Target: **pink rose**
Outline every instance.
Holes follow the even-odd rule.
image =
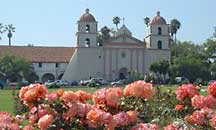
[[[53,122],[53,116],[52,115],[48,115],[48,114],[44,116],[39,119],[38,124],[39,129],[44,130],[48,128]]]

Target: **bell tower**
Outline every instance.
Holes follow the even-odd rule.
[[[77,36],[77,47],[86,47],[90,48],[93,47],[97,47],[97,22],[92,14],[89,13],[89,9],[86,9],[85,12],[80,18],[78,22],[78,30],[76,34]]]
[[[148,34],[145,40],[146,42],[146,48],[155,49],[169,49],[170,39],[169,28],[169,24],[167,24],[165,19],[161,16],[160,17],[160,13],[158,10],[156,16],[152,19],[148,26],[148,30],[147,34]]]

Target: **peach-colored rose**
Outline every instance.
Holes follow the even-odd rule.
[[[131,123],[132,122],[136,122],[137,120],[137,112],[135,111],[127,111],[126,113],[129,115]]]
[[[116,87],[114,88],[117,93],[117,94],[120,99],[123,95],[123,91],[120,87]]]
[[[84,103],[88,100],[91,100],[92,98],[92,94],[84,92],[85,91],[79,90],[76,92],[75,93],[77,96],[80,102]]]
[[[48,128],[53,122],[53,116],[52,115],[48,115],[48,114],[44,116],[39,119],[38,124],[39,129],[44,130]]]
[[[143,84],[144,88],[143,97],[147,99],[151,99],[153,96],[153,92],[152,88],[153,90],[152,84],[148,83],[144,83],[146,84]]]
[[[126,85],[126,88],[124,90],[124,96],[130,96],[141,97],[147,99],[148,99],[152,98],[153,94],[153,91],[152,84],[148,83],[145,83],[145,81],[140,80],[135,82],[134,82],[128,85]]]
[[[26,92],[27,90],[28,92],[28,87],[22,87],[19,93],[19,97],[22,101],[23,100],[25,96],[24,96]]]
[[[63,93],[62,97],[61,97],[63,101],[67,103],[70,102],[74,102],[78,100],[78,98],[76,94],[72,91],[67,91]]]
[[[95,105],[96,104],[105,104],[106,102],[106,89],[104,88],[102,89],[100,89],[94,92],[93,95],[92,99]]]
[[[61,89],[59,89],[54,92],[60,97],[63,95],[64,91]]]
[[[100,113],[99,115],[98,111],[94,110],[90,110],[87,114],[87,117],[86,118],[91,121],[98,122],[100,121]]]
[[[36,101],[39,95],[38,96],[39,92],[38,94],[39,91],[36,89],[30,89],[27,91],[26,92],[24,96],[24,99],[27,101]]]
[[[29,102],[36,101],[40,98],[44,98],[48,92],[45,86],[38,84],[31,84],[31,85],[24,87],[20,90],[19,96],[21,99],[22,100],[23,100],[28,106]]]
[[[109,106],[114,107],[118,107],[118,103],[119,97],[117,91],[114,90],[116,89],[110,88],[106,91],[106,104]]]

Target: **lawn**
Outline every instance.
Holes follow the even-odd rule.
[[[13,113],[13,101],[12,90],[0,90],[0,111],[7,111],[11,113],[12,115]],[[63,90],[70,90],[74,91],[74,92],[78,90],[82,90],[86,92],[90,92],[91,93],[98,89],[99,88],[94,88],[78,87],[74,87],[72,88],[63,88]],[[177,85],[175,86],[161,86],[161,90],[164,92],[168,90],[172,90],[175,91],[177,87]],[[206,95],[207,94],[205,90],[206,90],[207,87],[203,87],[203,91],[201,91],[201,95],[202,94]],[[50,92],[55,90],[57,89],[49,89]],[[16,93],[18,93],[18,90],[16,90]]]

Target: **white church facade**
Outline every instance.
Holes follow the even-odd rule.
[[[98,77],[103,78],[109,81],[112,81],[116,79],[120,79],[127,78],[128,74],[132,71],[143,75],[150,72],[149,68],[152,63],[159,61],[165,60],[170,61],[170,41],[169,24],[167,24],[165,19],[161,16],[159,11],[157,14],[149,23],[147,31],[147,35],[144,40],[140,40],[134,37],[129,29],[124,25],[116,32],[114,36],[104,42],[102,46],[98,46],[97,39],[98,29],[98,23],[93,15],[92,16],[87,8],[86,11],[80,18],[78,22],[77,41],[76,47],[74,52],[67,66],[64,74],[62,79],[69,81],[76,81],[88,79],[91,77]]]

